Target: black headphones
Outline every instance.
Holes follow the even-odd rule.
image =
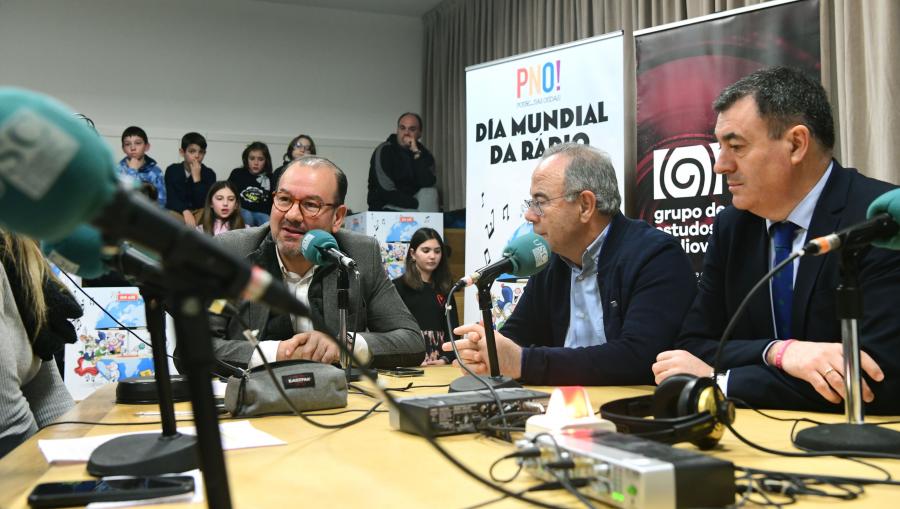
[[[641,396],[610,401],[600,407],[601,417],[616,424],[617,431],[671,444],[688,441],[704,450],[714,448],[723,435],[726,425],[734,421],[735,412],[733,403],[726,399],[713,379],[684,374],[671,376],[658,385],[652,396]],[[644,418],[653,415],[653,419]]]

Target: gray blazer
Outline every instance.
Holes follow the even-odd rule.
[[[348,330],[362,333],[372,356],[371,365],[378,368],[419,365],[424,359],[424,341],[416,321],[403,303],[383,268],[378,240],[346,230],[339,230],[335,235],[339,248],[358,263],[360,280],[350,279],[350,311],[348,315]],[[276,246],[268,225],[232,231],[213,237],[226,249],[269,271],[275,279],[281,281],[282,277],[275,253]],[[319,268],[310,286],[310,295],[321,295],[321,299],[310,299],[311,317],[315,329],[336,337],[339,329],[337,294],[338,269],[330,268]],[[253,348],[243,337],[241,325],[237,319],[210,314],[211,333],[214,350],[217,358],[246,366],[252,356]],[[262,331],[270,321],[270,310],[259,302],[241,305],[240,315],[250,328]],[[284,340],[289,337],[270,337],[268,339]]]

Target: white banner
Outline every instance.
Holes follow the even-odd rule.
[[[589,144],[608,153],[616,169],[619,188],[624,200],[624,145],[623,38],[621,32],[610,34],[471,67],[466,70],[467,124],[466,273],[471,272],[500,258],[503,248],[513,239],[533,229],[524,219],[521,203],[530,197],[530,175],[548,146],[567,141]],[[481,316],[474,289],[470,288],[466,292],[465,322],[478,321]]]

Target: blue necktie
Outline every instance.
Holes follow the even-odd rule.
[[[790,263],[773,276],[771,287],[777,339],[786,339],[790,338],[793,283],[793,263]],[[773,267],[787,259],[791,252],[795,232],[800,227],[790,222],[780,222],[772,225],[772,241],[774,248],[774,254]]]

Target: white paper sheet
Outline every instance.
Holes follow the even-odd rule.
[[[141,430],[141,432],[114,434],[68,439],[53,439],[39,440],[38,445],[48,463],[70,463],[87,462],[92,452],[98,447],[107,441],[117,437],[150,432]],[[287,442],[254,428],[249,421],[225,422],[219,425],[224,450],[283,445]],[[196,431],[195,426],[177,428],[182,434],[195,435]]]

